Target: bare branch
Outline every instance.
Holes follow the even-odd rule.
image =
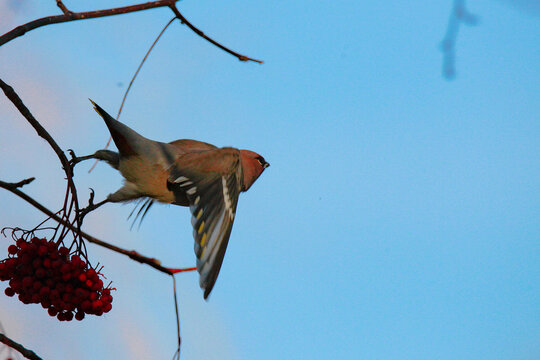
[[[64,14],[70,14],[73,13],[69,10],[67,8],[63,3],[62,0],[56,0],[57,6],[61,9]]]
[[[11,188],[19,188],[30,183],[35,180],[35,177],[30,177],[32,178],[25,179],[20,181],[16,183],[4,183]]]
[[[10,347],[16,350],[27,359],[36,360],[42,360],[42,358],[40,357],[31,350],[27,349],[22,345],[16,342],[9,338],[5,335],[1,333],[0,334],[0,342],[1,342]]]
[[[63,15],[59,15],[40,18],[17,27],[1,36],[0,37],[0,46],[18,37],[22,36],[26,33],[37,28],[48,25],[59,23],[103,17],[129,13],[155,8],[164,7],[169,7],[175,4],[177,0],[158,0],[129,6],[93,11],[75,13],[68,10]]]
[[[263,63],[263,61],[251,58],[244,55],[238,53],[224,46],[207,36],[200,30],[193,25],[180,13],[175,4],[171,4],[170,7],[175,14],[183,24],[187,25],[191,30],[201,37],[228,53],[236,57],[241,61],[252,61],[261,64]]]
[[[8,98],[36,131],[38,135],[45,139],[57,155],[61,163],[67,178],[68,186],[73,197],[76,213],[79,209],[77,191],[73,179],[73,172],[68,160],[64,153],[52,137],[40,123],[35,118],[11,86],[10,86],[0,79],[0,87]],[[81,225],[80,220],[77,220],[79,230]]]

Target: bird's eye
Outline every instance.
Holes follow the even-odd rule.
[[[261,166],[264,168],[268,167],[269,165],[262,156],[260,156],[256,158]]]

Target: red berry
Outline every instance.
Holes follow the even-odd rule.
[[[15,255],[18,251],[17,245],[13,245],[13,244],[8,247],[8,253],[12,255]]]
[[[50,288],[46,286],[43,286],[39,291],[40,296],[43,298],[47,297],[48,296],[50,292]]]
[[[45,258],[43,261],[43,267],[48,268],[52,267],[51,266],[51,260],[49,258]]]
[[[83,320],[85,316],[85,313],[80,311],[78,311],[75,315],[75,319],[79,321]]]
[[[91,268],[86,271],[86,273],[87,277],[91,279],[97,279],[97,275],[96,271],[92,268]]]
[[[70,321],[73,320],[73,313],[71,311],[67,311],[69,312],[66,312],[64,316],[66,321]]]
[[[102,308],[103,304],[102,304],[101,300],[97,300],[92,302],[92,309],[98,311],[102,310]]]
[[[37,269],[37,268],[41,267],[42,263],[41,259],[37,258],[32,261],[32,266]]]
[[[14,279],[12,278],[9,282],[10,287],[12,287],[15,291],[16,292],[20,292],[18,291],[22,289],[22,281],[18,279]]]
[[[47,254],[48,252],[48,247],[46,245],[43,245],[39,246],[38,250],[38,254],[41,256],[43,256]]]
[[[48,312],[50,316],[56,316],[58,314],[58,310],[57,309],[53,307],[49,307]]]
[[[77,288],[76,290],[75,288],[75,295],[80,298],[84,298],[83,299],[88,297],[89,293],[88,291],[81,288]]]
[[[23,287],[25,287],[27,288],[32,286],[34,281],[32,277],[28,276],[26,277],[24,277],[22,283]]]
[[[83,272],[82,274],[80,274],[78,278],[80,280],[78,281],[85,282],[86,280],[86,276]]]
[[[103,307],[103,311],[105,312],[109,312],[112,308],[112,304],[110,303],[105,304]]]
[[[62,246],[62,247],[59,248],[59,251],[58,251],[61,256],[67,256],[69,252],[68,248]]]
[[[15,295],[15,291],[10,287],[7,287],[4,292],[7,296],[11,297]]]
[[[38,281],[35,281],[32,286],[33,290],[37,291],[42,287],[42,283]]]
[[[28,251],[30,244],[24,241],[21,242],[17,241],[17,246],[21,249],[21,253],[24,253]]]
[[[20,258],[20,262],[23,264],[29,264],[31,263],[33,259],[32,258],[29,254],[25,253]]]
[[[80,306],[83,311],[88,313],[92,308],[92,303],[88,300],[86,300],[82,302]]]
[[[51,300],[56,300],[60,298],[60,292],[56,289],[54,289],[50,291],[50,295],[49,296]]]
[[[37,278],[41,278],[45,277],[46,273],[44,269],[42,268],[38,268],[35,273],[35,274]]]
[[[99,281],[97,282],[92,286],[92,290],[97,291],[101,290],[103,286],[103,282],[101,280],[97,280]]]
[[[69,273],[71,271],[71,267],[70,264],[66,263],[64,263],[61,267],[60,271],[64,274]]]

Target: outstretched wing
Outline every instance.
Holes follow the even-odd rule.
[[[168,187],[178,195],[188,197],[192,216],[193,234],[195,241],[195,251],[197,258],[197,269],[200,274],[200,285],[204,292],[204,299],[208,297],[215,283],[221,267],[234,220],[240,188],[239,181],[240,177],[239,156],[238,149],[225,148],[199,153],[192,153],[182,156],[171,170]]]

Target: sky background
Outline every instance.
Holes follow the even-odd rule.
[[[172,23],[137,78],[119,119],[151,139],[167,141],[185,137],[257,151],[272,165],[248,192],[241,195],[224,265],[208,302],[203,300],[196,273],[177,275],[183,338],[182,359],[475,359],[531,360],[540,358],[540,67],[540,6],[535,1],[469,0],[467,8],[481,19],[476,27],[461,26],[457,44],[457,79],[448,82],[441,75],[442,56],[439,46],[447,27],[452,1],[220,1],[185,1],[177,4],[185,16],[208,35],[239,52],[266,61],[263,65],[241,62],[204,41],[179,23]],[[90,97],[114,116],[132,75],[151,43],[173,14],[166,8],[127,15],[60,24],[34,30],[0,48],[0,78],[12,85],[38,120],[48,129],[63,149],[72,148],[81,156],[103,147],[109,134],[88,101]],[[26,305],[0,294],[0,319],[8,334],[47,359],[170,359],[174,352],[176,331],[170,278],[119,255],[89,244],[89,257],[105,266],[104,271],[117,289],[111,312],[104,317],[89,317],[82,322],[60,323],[37,305]],[[195,263],[189,210],[171,205],[154,206],[137,232],[126,219],[133,207],[110,203],[86,218],[84,229],[98,238],[161,260],[166,267],[188,267]],[[0,95],[0,180],[15,182],[34,175],[37,180],[23,189],[51,209],[60,209],[66,184],[54,152],[40,139],[7,99]],[[0,0],[0,33],[39,17],[60,13],[54,1],[23,2]],[[89,187],[95,188],[97,201],[121,186],[121,175],[103,163],[88,175],[90,162],[78,165],[75,172],[81,201],[86,202]],[[0,226],[34,227],[44,216],[7,191],[0,191]],[[73,12],[133,4],[124,1],[64,1]],[[8,239],[0,240],[0,254],[7,254]]]

